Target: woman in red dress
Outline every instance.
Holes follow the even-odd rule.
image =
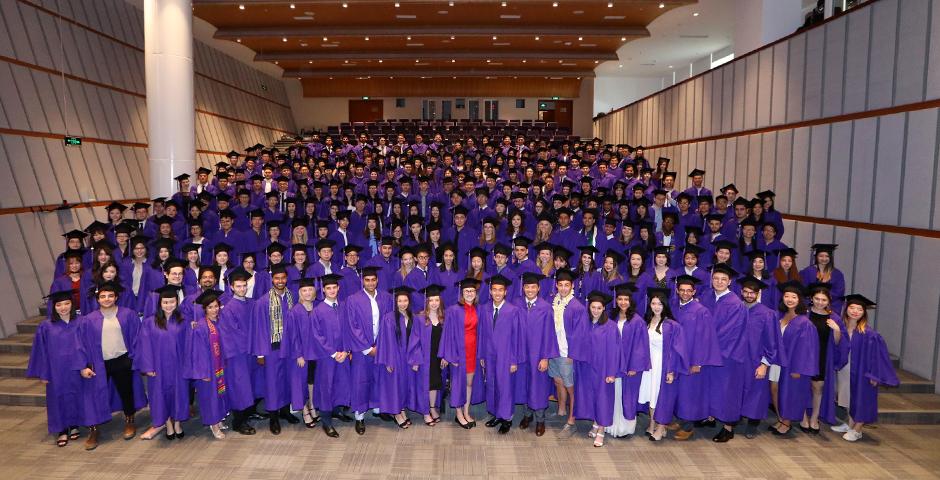
[[[477,300],[477,290],[480,284],[479,280],[472,278],[464,278],[457,284],[460,292],[458,303],[447,308],[445,312],[445,319],[439,355],[448,365],[450,382],[450,405],[456,412],[455,420],[462,428],[469,429],[475,427],[475,421],[470,414],[470,404],[482,402],[482,377],[474,375],[478,361],[477,348],[477,327],[478,323]],[[478,395],[474,397],[474,389]]]

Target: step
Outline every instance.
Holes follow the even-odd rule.
[[[25,334],[33,334],[37,331],[38,325],[46,318],[43,316],[36,316],[23,321],[17,324],[17,332]]]
[[[882,392],[879,396],[879,423],[890,424],[940,424],[940,395],[929,393],[890,393]]]
[[[29,360],[29,353],[0,353],[0,377],[12,377],[21,378],[25,376]]]
[[[21,406],[45,406],[45,387],[39,380],[22,378],[0,378],[0,405]]]
[[[24,353],[29,354],[31,348],[34,335],[32,334],[26,334],[21,333],[10,336],[4,339],[0,339],[0,353]]]
[[[881,391],[884,393],[935,393],[935,382],[924,378],[904,370],[898,369],[896,371],[900,381],[899,387],[882,387]]]

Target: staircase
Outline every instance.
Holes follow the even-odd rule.
[[[25,320],[17,325],[17,333],[5,339],[0,340],[0,405],[37,406],[45,406],[45,388],[39,380],[25,378],[29,355],[34,335],[39,324],[45,318],[44,314]],[[900,387],[883,389],[879,397],[879,423],[888,424],[940,424],[940,395],[935,394],[935,383],[898,368],[898,375],[901,381]],[[899,364],[898,359],[892,358],[896,369]]]

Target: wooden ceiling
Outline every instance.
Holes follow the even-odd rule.
[[[401,84],[401,78],[437,77],[474,79],[501,78],[509,85],[555,84],[559,78],[569,79],[567,90],[580,83],[580,77],[592,77],[594,68],[602,62],[618,59],[616,52],[624,43],[649,36],[646,26],[663,13],[696,0],[547,1],[543,0],[418,0],[348,1],[193,0],[193,14],[217,27],[215,38],[237,42],[257,52],[254,60],[274,63],[284,69],[284,78],[304,78],[305,96],[335,96],[342,84],[330,88],[331,95],[315,93],[322,90],[307,84],[316,79],[360,79],[356,82],[346,82],[349,93],[341,96],[360,96],[363,82],[379,85]],[[542,82],[512,82],[514,78],[540,78]],[[385,82],[374,82],[364,77],[385,77]],[[468,81],[460,85],[484,85],[488,82]],[[547,90],[524,96],[548,95]],[[382,92],[369,92],[373,96],[382,96]],[[418,86],[429,82],[410,82]]]

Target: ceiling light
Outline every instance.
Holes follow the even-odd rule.
[[[277,61],[274,62],[276,66],[277,65],[280,63]]]
[[[327,37],[323,37],[323,41],[327,41],[329,39]]]
[[[699,12],[694,12],[693,15],[695,17],[699,16]]]
[[[558,2],[553,2],[552,5],[554,7],[558,7]]]
[[[369,36],[365,37],[365,41],[369,41],[371,39],[368,37]]]
[[[580,41],[584,40],[582,39],[584,38],[579,36],[578,39]]]
[[[311,60],[307,62],[309,63],[307,64],[313,64],[313,61]]]
[[[452,58],[451,63],[455,63],[456,61],[457,60],[453,59]]]
[[[379,58],[378,63],[383,63],[383,61],[384,60],[380,59]]]
[[[626,41],[626,37],[621,37],[621,41]]]
[[[497,40],[497,36],[493,35],[495,36],[492,36],[492,40]]]
[[[541,37],[537,36],[535,38],[536,41],[540,40],[540,38]]]
[[[333,80],[333,77],[329,77],[329,80]]]
[[[595,62],[595,64],[599,64],[599,60],[595,60],[594,64]]]
[[[290,4],[290,8],[293,9],[297,8],[296,7],[295,4],[291,3],[293,4]]]
[[[344,60],[344,63],[347,64],[349,63],[349,60]]]
[[[410,41],[411,39],[412,41],[412,37],[411,36],[407,36],[406,39]]]
[[[488,59],[487,58],[486,63],[490,63],[492,61]]]
[[[417,59],[416,58],[415,63],[419,63],[419,59]]]
[[[286,42],[288,41],[286,37],[284,37],[283,39],[282,37],[282,42]]]
[[[560,64],[563,63],[563,60],[558,60],[559,65]]]
[[[608,2],[607,7],[609,8],[613,8],[613,2]]]
[[[660,9],[665,8],[665,4],[664,3],[660,3],[659,6]]]
[[[238,41],[236,42],[241,43],[242,42],[240,38],[236,40]]]
[[[400,3],[399,2],[395,2],[394,5],[395,8],[399,8],[400,7]]]
[[[524,59],[523,58],[522,63],[526,63],[528,61]]]
[[[671,65],[668,66],[669,69],[673,69],[673,66]]]
[[[504,7],[508,6],[507,5],[507,2],[503,1],[502,3],[501,1],[501,6]]]
[[[450,35],[450,40],[454,40],[455,38],[456,37],[452,35],[451,37]]]
[[[623,68],[623,64],[619,64],[618,67],[619,68]]]
[[[343,4],[342,2],[342,7],[344,8],[348,8],[348,4],[344,2]]]
[[[452,7],[454,6],[454,2],[453,1],[449,1],[448,4],[448,5]]]
[[[245,10],[245,6],[240,4],[239,7],[238,5],[239,10]]]

